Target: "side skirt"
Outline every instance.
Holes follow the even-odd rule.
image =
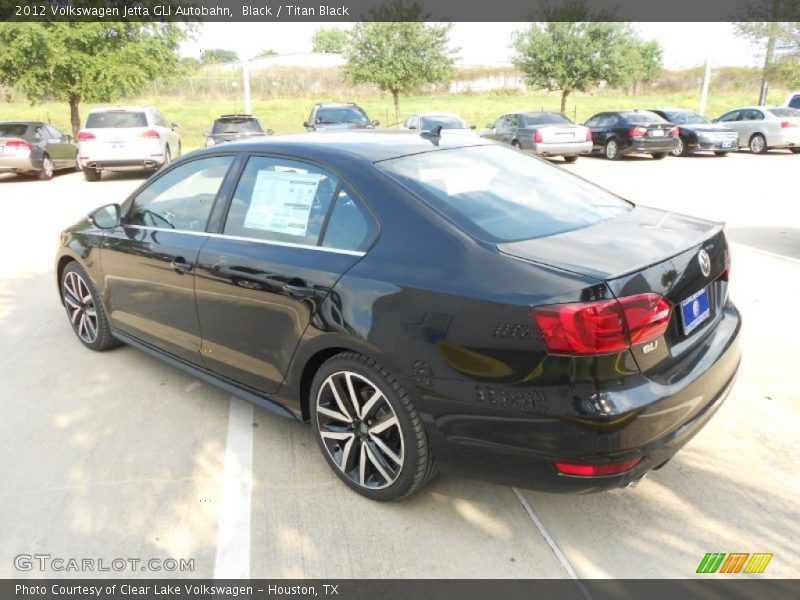
[[[286,408],[268,397],[245,389],[226,379],[222,378],[215,374],[158,349],[116,329],[111,330],[112,335],[124,343],[140,350],[190,374],[231,394],[273,413],[283,417],[302,421],[302,419]]]

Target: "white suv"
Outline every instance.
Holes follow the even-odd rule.
[[[161,112],[152,107],[133,107],[94,108],[88,115],[85,126],[78,136],[78,161],[87,181],[98,181],[103,170],[116,171],[150,169],[155,170],[181,154],[181,145],[176,124],[169,125]]]

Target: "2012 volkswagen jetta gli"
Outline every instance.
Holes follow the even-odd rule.
[[[371,499],[390,500],[408,496],[441,470],[543,490],[585,492],[623,486],[664,465],[711,417],[727,395],[738,369],[740,316],[728,297],[729,252],[721,225],[632,204],[555,166],[495,142],[447,134],[366,132],[307,135],[228,144],[188,154],[148,180],[123,203],[104,206],[63,233],[57,259],[58,289],[70,323],[82,344],[93,350],[106,350],[120,342],[135,346],[274,412],[309,422],[325,460],[345,484]]]

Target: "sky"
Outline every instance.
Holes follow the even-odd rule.
[[[664,68],[679,69],[700,65],[709,60],[713,66],[756,66],[761,58],[758,50],[735,36],[731,23],[634,23],[634,27],[644,39],[657,39],[664,50]],[[198,57],[202,49],[221,48],[235,50],[240,57],[251,57],[266,49],[271,49],[283,54],[311,51],[311,36],[317,29],[335,27],[329,23],[205,23],[200,26],[194,40],[185,44],[182,51],[185,55]],[[510,52],[509,46],[512,33],[525,25],[520,23],[455,23],[450,35],[451,45],[460,48],[461,64],[490,66],[510,63]],[[335,24],[341,28],[348,28],[352,24]],[[686,42],[698,39],[697,43]]]

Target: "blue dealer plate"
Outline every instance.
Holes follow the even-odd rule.
[[[708,288],[704,288],[681,302],[681,314],[684,334],[688,335],[710,317],[710,302]]]

